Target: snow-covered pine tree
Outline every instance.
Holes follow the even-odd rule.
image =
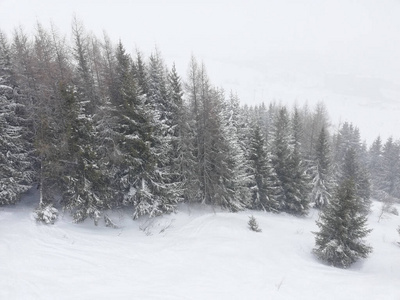
[[[177,203],[182,200],[180,193],[180,183],[176,181],[172,172],[172,163],[171,159],[172,153],[172,142],[174,138],[174,129],[177,125],[176,115],[173,119],[173,113],[177,112],[174,101],[168,97],[166,68],[159,52],[157,50],[150,58],[147,68],[147,83],[148,91],[146,100],[151,111],[151,119],[153,131],[152,136],[151,150],[155,159],[155,168],[151,178],[155,188],[154,192],[159,199],[159,209],[163,212],[173,212]]]
[[[371,189],[374,191],[382,190],[382,183],[381,179],[384,177],[383,170],[383,151],[382,141],[379,135],[374,141],[371,146],[368,152],[368,170],[371,176]]]
[[[308,193],[309,195],[310,182],[301,158],[299,138],[301,133],[301,126],[298,114],[295,113],[291,124],[286,107],[282,107],[275,116],[274,127],[271,136],[272,162],[279,180],[282,186],[283,210],[289,213],[297,215],[302,215],[308,213],[309,204]]]
[[[84,92],[75,91],[73,87],[65,87],[61,86],[61,91],[65,100],[64,103],[64,110],[67,115],[66,120],[68,120],[66,124],[67,133],[66,134],[67,156],[62,161],[63,165],[61,189],[63,206],[72,213],[75,222],[82,222],[88,217],[94,220],[96,226],[101,216],[101,212],[105,207],[104,198],[105,179],[97,163],[96,149],[94,145],[95,135],[93,120],[93,116],[89,113],[86,105],[88,100],[81,100],[87,98]]]
[[[282,200],[283,207],[281,207],[282,210],[286,210],[286,204],[288,200],[286,193],[288,186],[291,181],[291,176],[289,166],[289,162],[291,158],[291,154],[290,141],[291,138],[290,133],[291,127],[290,129],[289,117],[286,108],[281,108],[275,116],[273,125],[273,129],[271,133],[270,143],[271,147],[271,160],[282,188],[281,194],[279,196]]]
[[[236,181],[233,169],[237,167],[232,157],[229,157],[228,153],[232,153],[230,149],[231,145],[227,136],[227,117],[225,111],[226,104],[224,92],[211,86],[203,64],[200,68],[193,56],[189,68],[189,74],[186,88],[190,110],[190,125],[193,132],[193,155],[196,163],[194,172],[190,182],[192,198],[189,200],[205,204],[218,205],[231,210],[238,210],[245,206],[235,199],[236,187],[234,187]]]
[[[381,189],[390,195],[395,197],[400,198],[400,148],[399,144],[394,141],[390,136],[383,146],[382,155],[382,175],[380,179],[380,185]]]
[[[362,212],[363,208],[360,206],[360,202],[356,198],[355,183],[351,180],[345,180],[339,186],[335,195],[331,201],[321,213],[319,221],[316,222],[321,231],[315,232],[316,238],[316,246],[313,251],[317,256],[320,259],[335,267],[347,268],[359,258],[366,258],[372,251],[372,247],[366,245],[363,239],[372,231],[366,228],[367,217]]]
[[[33,161],[32,156],[33,148],[29,125],[26,114],[26,109],[21,99],[23,95],[16,85],[16,81],[12,74],[12,66],[10,49],[5,35],[0,30],[0,205],[15,204],[19,199],[21,194],[30,188],[35,178],[35,173],[33,167]]]
[[[336,176],[335,180],[339,182],[350,179],[354,181],[356,190],[357,197],[363,204],[365,213],[369,213],[370,201],[370,178],[366,165],[366,152],[365,145],[362,145],[360,139],[360,133],[358,128],[349,123],[345,122],[339,130],[338,134],[334,138],[334,154],[335,172]]]
[[[301,109],[300,113],[303,125],[303,132],[301,143],[302,152],[308,162],[313,162],[316,149],[318,141],[319,135],[322,129],[323,128],[328,129],[328,115],[327,110],[323,102],[318,102],[315,107],[314,111],[310,110],[307,104]]]
[[[170,153],[168,154],[170,162],[169,163],[171,167],[170,171],[172,176],[172,181],[175,185],[175,197],[183,200],[189,202],[192,194],[191,182],[195,171],[195,160],[193,154],[193,136],[191,133],[189,114],[188,109],[183,100],[183,93],[181,79],[176,70],[175,63],[168,74],[167,88],[170,110],[170,135],[171,141]]]
[[[239,140],[239,125],[238,123],[239,115],[237,104],[232,98],[225,102],[222,110],[224,124],[223,124],[222,128],[224,139],[226,143],[227,151],[224,158],[226,161],[227,175],[225,184],[228,190],[230,190],[231,198],[227,205],[228,209],[235,211],[241,210],[250,205],[251,203],[251,192],[248,187],[251,181],[251,176],[246,172],[249,167],[249,162],[244,152]]]
[[[111,100],[115,108],[118,119],[116,126],[115,132],[117,132],[116,142],[118,149],[118,156],[115,162],[115,171],[112,180],[114,189],[119,192],[120,201],[125,205],[133,205],[133,217],[136,218],[143,215],[155,216],[161,213],[158,207],[156,198],[153,194],[151,183],[151,175],[154,170],[156,162],[151,150],[152,136],[152,130],[151,117],[145,103],[145,97],[140,90],[138,83],[133,71],[133,63],[130,55],[126,53],[124,46],[119,41],[115,54],[116,59],[115,66],[115,92]]]
[[[190,132],[187,136],[187,148],[192,154],[192,158],[188,156],[190,164],[190,160],[194,162],[192,170],[186,180],[185,191],[186,189],[186,200],[190,202],[205,202],[204,190],[201,186],[201,133],[202,133],[200,116],[201,108],[201,88],[202,80],[199,66],[194,56],[192,56],[190,61],[187,79],[185,83],[185,93],[188,109],[188,125]]]
[[[139,89],[139,93],[143,95],[147,95],[149,93],[148,80],[148,74],[146,68],[146,66],[143,60],[141,52],[137,51],[136,60],[132,65],[132,74],[135,80],[136,80],[137,88]]]
[[[292,188],[287,190],[288,197],[293,199],[292,204],[289,204],[289,210],[293,210],[293,213],[303,215],[308,213],[309,205],[309,196],[311,189],[311,179],[307,172],[307,166],[304,161],[301,149],[301,142],[303,138],[303,126],[300,114],[298,108],[295,106],[291,122],[292,128],[292,153],[290,163],[292,178]]]
[[[128,55],[120,41],[115,52],[115,86],[111,101],[116,110],[118,121],[115,127],[117,148],[119,153],[116,162],[112,180],[114,189],[119,192],[119,197],[124,205],[133,205],[133,218],[137,218],[143,215],[154,216],[173,211],[177,200],[170,196],[168,188],[168,181],[164,178],[171,176],[166,167],[167,160],[162,148],[165,136],[164,125],[161,121],[159,110],[159,101],[165,101],[157,98],[160,94],[160,89],[166,89],[165,85],[160,87],[157,82],[152,81],[152,92],[149,86],[149,76],[141,62],[134,64],[129,54]],[[144,88],[148,89],[146,94]]]
[[[313,177],[312,181],[313,187],[311,194],[311,202],[318,208],[322,208],[326,206],[329,202],[332,196],[334,188],[334,184],[331,167],[330,147],[327,132],[323,126],[319,135],[317,142],[315,146],[315,156],[313,165],[312,169]]]
[[[59,193],[58,188],[61,168],[60,161],[63,150],[63,132],[62,103],[60,94],[59,83],[67,81],[70,75],[69,66],[64,44],[59,40],[54,28],[51,35],[38,23],[36,27],[36,31],[33,42],[30,42],[26,34],[21,29],[14,31],[13,44],[13,63],[18,84],[26,95],[23,102],[29,112],[31,118],[34,135],[34,144],[37,157],[35,167],[38,174],[40,195],[37,216],[44,215],[39,211],[45,208],[47,213],[53,211],[50,207]],[[51,215],[48,219],[52,219]]]
[[[218,205],[232,211],[236,211],[244,209],[247,199],[239,196],[243,191],[237,177],[245,174],[241,172],[239,163],[233,155],[234,137],[227,137],[232,132],[229,132],[226,116],[224,113],[224,91],[209,87],[204,87],[206,90],[202,96],[203,109],[201,118],[203,131],[201,138],[201,151],[204,155],[204,159],[200,159],[201,173],[202,175],[201,180],[206,199],[206,203],[214,205]]]
[[[256,125],[251,140],[249,150],[249,161],[251,164],[248,170],[250,174],[252,181],[250,184],[250,188],[252,192],[252,202],[250,207],[254,209],[278,212],[281,204],[279,200],[282,195],[282,188],[273,167],[272,167],[269,155],[266,149],[264,138],[258,125]]]
[[[360,166],[355,150],[351,147],[345,154],[344,161],[341,172],[341,181],[345,181],[352,180],[355,185],[355,189],[356,197],[357,201],[360,201],[360,206],[362,207],[362,211],[366,214],[369,213],[370,209],[371,202],[370,197],[370,189],[369,174],[367,174],[366,168]]]
[[[89,38],[84,31],[83,26],[78,20],[74,19],[73,26],[73,34],[74,44],[73,55],[76,62],[73,77],[58,84],[61,101],[63,126],[63,147],[60,147],[60,156],[56,162],[61,166],[59,187],[62,197],[61,201],[64,207],[72,213],[75,222],[82,222],[88,217],[92,218],[96,226],[103,210],[106,206],[104,201],[106,180],[98,164],[98,158],[96,150],[96,127],[94,122],[96,109],[99,102],[92,71],[90,66],[89,47]]]

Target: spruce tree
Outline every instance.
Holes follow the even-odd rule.
[[[331,167],[330,147],[328,139],[327,133],[324,127],[323,127],[319,135],[315,148],[314,164],[312,168],[313,173],[313,177],[312,181],[313,187],[311,194],[311,200],[317,208],[322,208],[326,206],[329,202],[332,196],[334,185]]]
[[[152,136],[151,150],[155,158],[155,168],[152,176],[152,180],[157,187],[155,192],[159,198],[160,208],[163,212],[168,212],[173,211],[176,204],[183,199],[180,194],[180,185],[173,173],[173,168],[171,159],[173,142],[175,138],[174,131],[177,124],[176,116],[172,115],[177,112],[175,99],[170,99],[168,93],[166,68],[160,54],[157,50],[155,54],[151,54],[147,70],[147,82],[148,92],[146,99],[151,112]]]
[[[334,197],[321,214],[319,221],[316,222],[321,231],[315,232],[316,238],[316,246],[314,252],[318,258],[335,267],[347,268],[359,258],[365,258],[372,252],[372,248],[365,244],[364,238],[372,231],[366,228],[367,217],[362,212],[363,208],[357,198],[356,194],[354,181],[350,180],[345,180],[340,184]]]
[[[271,137],[272,155],[272,161],[282,188],[282,194],[283,204],[282,210],[295,215],[303,215],[308,212],[309,204],[309,179],[306,173],[305,165],[303,163],[300,151],[300,144],[301,126],[298,114],[295,114],[291,124],[286,108],[281,108],[278,112],[275,118],[274,127]]]
[[[292,147],[292,154],[289,162],[292,176],[291,185],[292,187],[287,190],[288,200],[293,199],[289,205],[289,211],[291,211],[295,214],[303,215],[308,213],[309,205],[309,194],[311,190],[311,179],[307,172],[307,165],[305,164],[301,150],[301,142],[303,138],[303,126],[300,114],[296,106],[292,118],[292,142],[291,140]]]
[[[93,123],[93,116],[87,112],[86,101],[82,101],[85,97],[83,94],[75,93],[73,88],[61,87],[61,91],[65,100],[64,109],[67,115],[66,137],[67,155],[62,161],[63,165],[61,189],[63,196],[62,203],[73,215],[75,222],[82,222],[88,217],[92,218],[96,226],[101,215],[102,210],[106,207],[103,198],[104,197],[105,179],[97,162],[98,159],[94,145],[95,139],[95,129]]]
[[[350,148],[345,154],[344,161],[342,166],[341,175],[341,181],[346,181],[351,180],[355,183],[355,188],[356,198],[360,203],[362,210],[365,214],[369,214],[371,202],[370,197],[370,188],[369,175],[366,170],[366,168],[361,166],[356,153],[354,149]]]
[[[225,101],[222,114],[225,122],[222,129],[223,133],[223,137],[226,143],[227,150],[224,159],[226,162],[227,175],[225,184],[230,192],[230,200],[228,203],[228,208],[233,211],[242,210],[251,203],[251,195],[248,186],[251,180],[251,176],[246,172],[248,168],[249,162],[244,152],[239,140],[238,113],[234,102],[229,101]]]
[[[118,157],[116,158],[112,181],[114,190],[118,191],[118,197],[121,204],[133,206],[133,217],[136,218],[143,215],[148,215],[153,216],[161,213],[158,207],[158,200],[153,193],[154,188],[151,179],[155,166],[155,158],[151,150],[152,138],[152,130],[150,108],[146,107],[145,98],[140,89],[132,68],[133,64],[130,55],[126,53],[124,46],[119,42],[116,52],[115,78],[116,92],[111,101],[116,108],[116,112],[118,120],[115,130],[117,133],[116,139],[118,150]]]
[[[252,181],[250,188],[252,192],[252,199],[251,208],[255,209],[259,209],[276,212],[279,211],[280,205],[279,201],[282,193],[280,184],[274,169],[271,164],[270,158],[266,149],[264,138],[258,125],[256,127],[253,133],[249,151],[249,161],[251,164],[248,170],[250,174]]]
[[[168,75],[168,96],[171,108],[171,144],[169,156],[170,160],[172,179],[176,186],[175,191],[177,197],[185,201],[189,202],[194,194],[196,194],[193,188],[193,179],[195,175],[195,163],[193,144],[193,135],[190,125],[192,124],[190,118],[188,108],[184,101],[181,79],[176,70],[175,65],[174,64]]]
[[[11,54],[5,35],[0,31],[0,205],[11,204],[15,204],[20,198],[21,194],[29,189],[32,185],[35,178],[32,155],[33,152],[32,141],[29,129],[29,124],[26,113],[26,108],[21,101],[24,96],[15,84],[15,80],[12,73]]]
[[[371,187],[373,191],[382,190],[383,186],[382,185],[382,178],[384,177],[383,168],[383,151],[382,141],[379,135],[374,141],[371,146],[368,153],[368,170],[371,175]]]
[[[400,197],[400,146],[390,137],[385,143],[383,147],[382,154],[382,165],[383,163],[382,171],[382,175],[380,179],[380,185],[383,191],[394,197]]]

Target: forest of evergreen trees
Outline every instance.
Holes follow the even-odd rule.
[[[15,204],[28,189],[35,187],[41,192],[36,214],[37,218],[47,223],[54,222],[60,209],[70,212],[77,223],[91,217],[96,225],[106,210],[125,207],[131,210],[134,219],[144,215],[151,217],[174,211],[178,202],[199,203],[219,206],[231,211],[250,209],[305,215],[311,206],[323,209],[334,199],[346,194],[345,187],[363,215],[368,214],[371,195],[382,201],[397,201],[400,196],[400,142],[390,138],[385,142],[378,137],[370,147],[362,142],[358,128],[350,123],[342,123],[334,133],[329,122],[328,114],[322,102],[315,107],[287,107],[278,103],[262,104],[252,107],[241,105],[238,97],[213,85],[208,77],[205,66],[193,57],[189,63],[187,74],[182,78],[173,66],[166,66],[158,49],[147,57],[139,52],[129,55],[121,41],[114,45],[106,35],[100,38],[87,32],[77,19],[73,20],[71,41],[60,35],[54,27],[47,29],[38,23],[34,34],[30,36],[18,27],[10,37],[0,31],[0,205]]]

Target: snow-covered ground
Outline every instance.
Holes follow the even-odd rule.
[[[314,245],[314,236],[311,232],[317,230],[315,223],[319,213],[312,209],[307,217],[300,218],[287,215],[248,211],[237,213],[229,213],[207,207],[180,206],[178,213],[149,220],[144,219],[133,221],[126,212],[115,212],[111,215],[120,228],[112,229],[101,224],[96,228],[90,220],[82,224],[74,224],[66,214],[53,226],[37,225],[32,215],[37,195],[32,193],[16,206],[0,208],[0,299],[364,299],[400,299],[400,247],[396,244],[400,237],[395,230],[400,223],[400,216],[386,215],[378,222],[381,203],[373,202],[373,211],[369,217],[369,226],[374,229],[367,239],[375,250],[368,259],[359,261],[349,269],[345,270],[327,266],[316,259],[311,252]],[[248,230],[247,225],[250,214],[255,216],[263,232],[258,233]]]

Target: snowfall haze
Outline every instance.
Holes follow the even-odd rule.
[[[400,38],[400,0],[276,1],[87,1],[16,1],[0,0],[0,299],[235,299],[400,299],[400,239],[400,117]]]
[[[0,3],[0,28],[10,35],[15,27],[20,25],[29,32],[33,32],[37,21],[48,27],[51,21],[63,34],[70,34],[71,22],[74,14],[83,21],[86,28],[101,37],[104,29],[114,42],[121,39],[131,53],[139,50],[146,54],[151,53],[157,46],[170,66],[175,61],[179,74],[186,74],[191,54],[203,60],[214,83],[228,91],[237,92],[242,102],[248,104],[268,103],[275,100],[290,105],[308,103],[311,107],[320,100],[326,104],[333,124],[348,121],[352,122],[360,128],[362,136],[370,144],[379,134],[384,140],[392,135],[399,138],[396,128],[400,126],[399,109],[400,83],[400,40],[398,36],[400,25],[400,1],[391,0],[377,1],[224,1],[75,1],[2,1]]]

